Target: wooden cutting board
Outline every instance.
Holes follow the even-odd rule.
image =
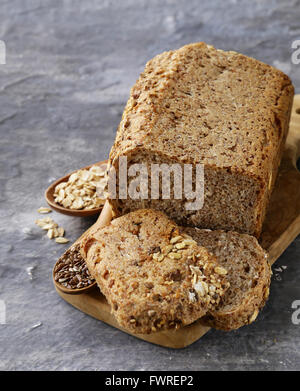
[[[300,156],[300,95],[296,95],[294,99],[289,133],[277,180],[264,225],[260,241],[263,247],[268,251],[271,263],[273,264],[300,232],[300,173],[297,169],[296,164],[297,160]],[[70,304],[89,315],[123,331],[129,333],[120,327],[113,316],[110,312],[110,307],[105,298],[97,287],[93,290],[79,295],[73,295],[64,293],[58,289],[56,290],[62,298]],[[197,340],[207,332],[209,327],[202,326],[198,320],[194,323],[179,330],[163,331],[148,335],[134,335],[136,337],[152,343],[167,347],[176,348],[182,348],[191,344]],[[77,240],[79,241],[89,231],[98,227],[107,217],[100,216],[98,221]]]

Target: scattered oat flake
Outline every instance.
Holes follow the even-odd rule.
[[[55,239],[56,243],[60,243],[62,244],[67,243],[70,241],[66,238],[62,237],[58,237]]]
[[[48,217],[45,218],[36,220],[35,223],[36,224],[42,229],[47,231],[47,236],[50,240],[54,238],[57,238],[56,242],[59,243],[66,243],[70,240],[63,238],[65,232],[64,228],[58,226],[58,225],[55,221]]]
[[[49,208],[45,207],[41,207],[37,210],[38,212],[38,213],[42,214],[46,214],[51,212],[53,211]]]
[[[54,236],[54,229],[52,228],[48,230],[47,235],[49,239],[52,239]]]
[[[60,227],[58,228],[57,229],[57,233],[59,237],[63,237],[65,232],[64,228]]]
[[[52,222],[53,224],[53,220],[49,217],[44,217],[46,218],[40,219],[35,220],[35,224],[36,224],[41,227]]]
[[[55,223],[49,223],[51,224],[47,224],[43,226],[42,227],[43,230],[47,230],[47,231],[49,230],[57,227],[57,224]]]

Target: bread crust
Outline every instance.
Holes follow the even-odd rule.
[[[226,331],[230,331],[251,323],[255,320],[259,312],[264,306],[269,295],[269,291],[271,276],[271,270],[266,253],[260,246],[254,237],[244,234],[239,234],[235,232],[226,232],[221,230],[215,231],[202,230],[191,228],[184,228],[182,231],[187,233],[196,240],[198,244],[204,246],[213,254],[217,257],[219,263],[223,266],[228,268],[228,279],[231,284],[231,290],[237,289],[237,285],[235,282],[242,273],[234,263],[238,261],[247,263],[252,268],[253,278],[250,279],[251,287],[244,292],[240,289],[234,293],[241,296],[239,302],[234,305],[229,305],[229,296],[231,292],[227,291],[223,297],[222,301],[219,306],[201,319],[201,322],[214,328]],[[229,262],[232,262],[232,268],[233,272],[229,270]],[[246,277],[248,273],[243,273]],[[230,254],[228,249],[230,246]],[[227,260],[230,256],[231,260]]]
[[[223,268],[220,269],[215,257],[185,234],[180,235],[178,226],[170,220],[161,212],[150,210],[140,210],[116,219],[108,226],[94,232],[86,237],[81,244],[81,253],[86,261],[90,272],[111,306],[112,312],[121,326],[133,333],[146,334],[165,329],[176,328],[190,324],[204,315],[212,308],[219,303],[220,299],[228,287],[228,283]]]
[[[266,64],[238,53],[218,50],[201,42],[184,46],[177,50],[163,53],[150,60],[133,88],[123,114],[111,152],[109,162],[118,171],[118,160],[120,156],[134,157],[136,162],[141,154],[161,157],[161,161],[175,161],[181,164],[187,163],[192,164],[203,163],[206,169],[221,171],[234,180],[236,175],[240,175],[249,181],[248,188],[255,188],[254,196],[250,191],[243,205],[237,201],[232,210],[225,210],[223,216],[214,216],[216,205],[205,202],[203,210],[192,216],[185,216],[186,225],[204,227],[211,221],[211,228],[231,229],[259,236],[270,195],[274,185],[287,133],[294,92],[290,79],[280,71]],[[114,211],[119,216],[135,208],[124,201],[109,199]],[[249,218],[240,221],[238,217],[242,209],[249,212]],[[136,207],[153,207],[155,202],[146,204],[137,201]],[[161,200],[160,208],[170,215],[165,201]],[[182,216],[174,212],[173,218],[180,225]],[[225,197],[224,202],[224,209],[232,202]],[[226,215],[234,216],[226,222]],[[246,190],[240,187],[241,192]],[[222,191],[222,187],[216,190]]]

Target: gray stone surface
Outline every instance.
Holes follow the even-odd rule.
[[[161,51],[176,48],[187,43],[202,40],[224,49],[233,49],[280,67],[292,77],[297,92],[300,93],[300,66],[291,63],[291,42],[300,38],[300,1],[214,1],[144,0],[140,1],[54,0],[36,1],[11,0],[0,2],[0,39],[5,41],[7,48],[7,65],[0,65],[0,185],[1,218],[0,244],[1,248],[0,269],[0,304],[6,303],[6,324],[0,324],[0,369],[99,370],[145,370],[156,369],[179,370],[244,369],[275,370],[300,369],[300,326],[293,325],[291,319],[293,301],[300,298],[300,237],[289,247],[277,263],[289,266],[281,275],[281,282],[274,279],[268,304],[256,322],[250,326],[231,333],[212,331],[190,347],[177,351],[158,347],[138,340],[89,317],[71,307],[59,298],[52,286],[51,271],[54,263],[65,247],[48,240],[34,222],[38,215],[35,209],[44,204],[43,192],[52,180],[72,170],[107,157],[130,88],[147,60]],[[68,238],[73,241],[93,223],[93,218],[79,219],[53,213],[52,217],[66,228]],[[34,267],[32,281],[26,271],[27,267]]]

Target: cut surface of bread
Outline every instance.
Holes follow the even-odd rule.
[[[251,236],[234,232],[217,231],[213,231],[194,228],[182,228],[182,232],[189,234],[200,246],[204,246],[209,251],[216,256],[220,265],[228,271],[227,278],[231,285],[222,298],[218,306],[211,311],[202,319],[202,323],[218,329],[229,331],[248,324],[254,321],[268,298],[271,274],[270,266],[265,252],[260,246],[255,238]]]
[[[106,297],[112,308],[112,312],[121,326],[134,333],[146,334],[164,329],[175,328],[189,324],[201,317],[217,305],[229,285],[226,278],[227,271],[217,263],[216,258],[203,247],[199,246],[188,234],[179,234],[179,227],[164,214],[153,210],[139,210],[113,220],[109,226],[100,229],[84,239],[81,245],[82,255],[86,260],[90,273],[96,280],[102,292]]]
[[[127,156],[128,168],[136,163],[145,163],[148,168],[148,181],[149,187],[151,182],[151,164],[191,164],[195,168],[197,164],[204,164],[204,203],[202,208],[195,210],[187,210],[186,205],[187,199],[184,193],[182,199],[170,198],[148,199],[122,199],[118,196],[119,184],[117,174],[117,198],[110,196],[110,202],[116,215],[121,215],[140,208],[151,208],[163,211],[178,224],[204,228],[232,230],[259,236],[268,203],[275,181],[287,133],[294,91],[290,79],[280,71],[266,64],[238,53],[218,50],[204,43],[195,43],[183,47],[177,50],[163,53],[150,60],[132,89],[118,129],[115,142],[111,150],[109,162],[118,174],[120,156]],[[128,186],[136,178],[128,177]],[[174,185],[171,178],[171,190]]]

